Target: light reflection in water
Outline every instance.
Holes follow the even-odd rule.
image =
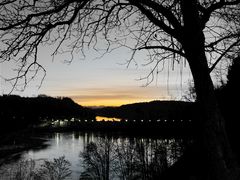
[[[39,160],[40,159],[47,159],[52,160],[53,158],[57,158],[64,155],[66,159],[70,161],[71,165],[72,175],[72,180],[78,180],[80,176],[83,172],[86,173],[86,161],[84,162],[83,152],[86,156],[86,151],[89,144],[95,144],[94,146],[96,151],[99,156],[106,150],[102,147],[112,147],[109,151],[109,162],[114,162],[115,166],[119,163],[130,163],[128,158],[132,158],[131,161],[135,167],[136,164],[138,168],[147,161],[151,167],[156,167],[152,164],[158,165],[157,169],[159,172],[159,164],[164,168],[166,168],[162,166],[169,166],[173,164],[181,155],[183,150],[183,140],[169,139],[135,137],[119,136],[112,136],[110,137],[105,134],[94,133],[84,132],[86,133],[74,132],[70,133],[56,133],[44,135],[42,136],[47,139],[48,147],[44,149],[35,150],[31,150],[26,152],[22,155],[22,160],[27,159]],[[119,173],[113,177],[111,173],[112,179],[119,179]],[[127,170],[122,167],[118,171],[124,172]],[[113,172],[117,172],[116,166]],[[109,146],[104,146],[107,142]],[[87,155],[91,156],[91,153]],[[99,164],[99,161],[95,162]]]
[[[96,116],[96,121],[121,121],[121,119],[120,118],[110,117]]]

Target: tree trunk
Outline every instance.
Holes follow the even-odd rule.
[[[199,104],[199,111],[201,114],[201,130],[202,134],[201,139],[201,148],[198,152],[204,154],[204,158],[206,167],[205,171],[207,176],[206,179],[217,180],[222,180],[233,179],[230,175],[232,173],[232,169],[236,166],[228,140],[226,133],[225,128],[224,120],[219,109],[217,101],[215,95],[214,90],[214,86],[210,76],[204,46],[205,40],[203,32],[200,25],[200,18],[197,9],[197,0],[181,0],[181,7],[183,16],[184,26],[184,31],[182,41],[183,48],[185,52],[193,76],[197,97],[197,101]]]

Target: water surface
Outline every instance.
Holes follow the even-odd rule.
[[[72,172],[70,179],[77,180],[81,177],[87,177],[106,176],[106,172],[110,179],[129,178],[147,176],[149,176],[144,178],[151,179],[155,174],[163,171],[174,163],[182,154],[184,147],[184,142],[182,139],[151,137],[129,136],[121,134],[113,135],[101,133],[83,132],[71,132],[67,133],[54,133],[44,134],[39,137],[45,138],[48,145],[45,149],[30,150],[23,153],[20,160],[25,160],[32,159],[37,162],[40,162],[44,160],[53,160],[53,158],[57,158],[64,156],[71,164],[70,168]],[[92,163],[94,163],[94,168],[92,164]]]

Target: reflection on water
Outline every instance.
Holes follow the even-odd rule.
[[[101,179],[105,180],[114,179],[120,179],[127,180],[132,179],[151,180],[157,179],[161,173],[174,163],[181,155],[183,148],[180,143],[173,139],[169,140],[152,139],[144,138],[114,138],[104,136],[106,137],[102,137],[96,138],[94,142],[89,143],[80,154],[82,161],[84,171],[80,174],[80,179]]]
[[[104,179],[153,179],[160,173],[173,164],[181,155],[183,151],[183,140],[179,139],[171,139],[149,138],[121,136],[110,136],[106,134],[88,133],[73,132],[71,133],[54,133],[45,135],[42,137],[47,139],[48,147],[44,149],[36,150],[31,150],[22,154],[22,160],[32,159],[37,161],[42,160],[50,160],[63,156],[72,164],[70,168],[72,172],[71,179]]]

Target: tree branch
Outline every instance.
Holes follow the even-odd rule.
[[[14,2],[18,0],[3,0],[0,4],[0,6],[2,6],[13,3]]]
[[[203,14],[201,18],[201,23],[202,29],[204,29],[206,24],[209,20],[210,17],[213,12],[219,9],[220,9],[225,6],[229,6],[236,5],[240,3],[240,0],[228,1],[224,0],[220,0],[219,2],[213,4],[207,8],[205,8],[199,4],[199,9]]]
[[[238,40],[232,44],[222,53],[220,57],[218,57],[218,58],[214,63],[209,69],[209,73],[210,73],[214,70],[217,65],[222,59],[230,50],[231,49],[235,46],[240,42],[240,39]]]
[[[220,38],[215,41],[212,42],[206,45],[205,44],[205,48],[211,48],[218,44],[219,43],[223,41],[228,39],[235,38],[239,37],[240,33],[239,31],[239,33],[227,35],[228,36],[224,36]]]
[[[179,39],[179,37],[176,31],[169,26],[165,24],[162,20],[160,20],[157,18],[156,17],[151,11],[147,9],[142,5],[138,2],[140,1],[133,0],[129,0],[129,2],[135,6],[145,15],[146,15],[150,22],[151,22],[162,29],[171,36],[172,36],[177,39]]]
[[[9,24],[9,25],[4,27],[0,27],[0,30],[4,30],[3,31],[11,29],[16,27],[20,25],[22,25],[26,23],[27,24],[35,17],[39,17],[41,16],[48,15],[59,12],[65,8],[71,3],[75,1],[76,0],[70,0],[66,1],[63,1],[66,3],[64,3],[60,6],[59,6],[56,8],[51,9],[46,11],[41,12],[32,14],[28,14],[25,19],[22,20],[17,22],[18,23]],[[83,3],[89,2],[88,1],[88,0],[84,0]]]
[[[179,38],[182,30],[182,27],[180,23],[171,11],[165,7],[158,3],[151,0],[139,0],[139,2],[153,9],[157,12],[162,14],[169,22],[174,28],[175,29],[175,33],[179,35],[178,36]]]
[[[185,54],[180,50],[173,49],[165,46],[143,46],[145,47],[141,47],[136,50],[150,49],[161,49],[172,52],[178,54],[183,57],[185,57]]]

